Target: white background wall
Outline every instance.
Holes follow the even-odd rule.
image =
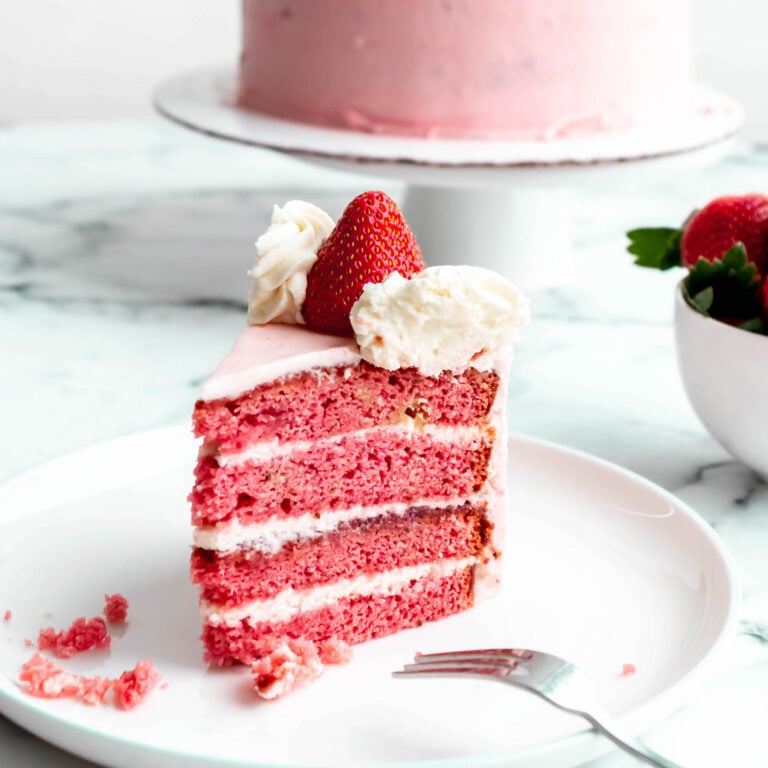
[[[152,114],[150,99],[155,85],[165,77],[186,70],[230,63],[234,64],[239,43],[239,5],[237,0],[0,0],[0,122],[38,120],[76,120],[147,117]]]
[[[141,118],[151,116],[150,95],[156,83],[168,75],[190,69],[236,62],[239,36],[239,0],[0,0],[0,122],[127,118]],[[694,0],[697,78],[739,98],[748,110],[747,137],[768,140],[768,4],[758,0]]]

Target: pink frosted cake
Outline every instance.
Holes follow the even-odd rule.
[[[358,643],[470,608],[484,589],[497,585],[503,532],[505,445],[505,382],[516,329],[527,320],[528,304],[522,294],[499,275],[477,267],[424,267],[414,239],[392,201],[381,193],[366,193],[352,201],[337,224],[317,207],[296,200],[274,211],[272,226],[258,241],[247,329],[205,385],[194,412],[194,428],[202,443],[191,500],[194,527],[193,580],[200,585],[206,658],[216,664],[255,663],[282,638],[312,642],[321,650],[329,643]]]
[[[651,119],[658,120],[680,109],[692,85],[691,0],[392,0],[243,0],[242,50],[237,99],[239,106],[295,121],[388,134],[418,136],[542,140],[624,129]]]

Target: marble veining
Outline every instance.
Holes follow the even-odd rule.
[[[338,216],[345,202],[362,188],[379,187],[399,198],[402,184],[318,169],[296,160],[194,136],[158,122],[13,126],[0,127],[0,393],[5,404],[0,480],[66,452],[107,438],[187,420],[200,383],[230,345],[244,321],[252,243],[268,223],[272,204],[297,197],[311,200]],[[731,458],[705,431],[688,405],[676,368],[672,327],[673,290],[682,274],[641,271],[624,251],[624,231],[643,224],[678,225],[693,208],[722,193],[768,190],[768,153],[744,145],[717,167],[638,184],[628,166],[625,182],[610,187],[588,182],[577,203],[573,236],[577,260],[570,278],[554,288],[532,292],[533,319],[517,352],[509,391],[512,430],[568,445],[618,463],[663,486],[692,506],[726,541],[740,570],[745,588],[741,630],[701,688],[699,697],[647,736],[652,745],[690,766],[765,766],[764,719],[768,701],[768,485],[754,473]],[[0,717],[0,762],[9,768],[35,764],[79,768],[87,763],[46,745]],[[633,765],[626,757],[612,755],[592,764],[596,768]],[[743,726],[760,722],[752,733]]]
[[[763,645],[768,646],[768,624],[747,621],[743,620],[740,624],[740,632],[749,637],[753,638]]]

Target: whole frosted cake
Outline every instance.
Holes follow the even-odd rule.
[[[338,649],[462,611],[498,583],[503,534],[505,479],[505,395],[511,343],[528,316],[528,302],[514,286],[490,270],[457,266],[424,268],[416,241],[393,202],[382,193],[370,192],[354,198],[337,224],[315,206],[295,200],[274,211],[272,226],[258,241],[248,328],[205,385],[194,412],[194,429],[202,441],[191,498],[195,542],[192,577],[200,586],[206,657],[215,664],[252,663],[259,689],[267,698],[286,692],[285,668],[315,671],[324,655],[338,656]]]
[[[417,136],[542,140],[620,130],[680,110],[691,87],[691,0],[243,0],[242,50],[237,101],[240,106],[295,121],[388,134]]]

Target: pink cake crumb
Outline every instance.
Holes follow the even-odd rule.
[[[108,703],[108,695],[113,691],[115,705],[122,709],[131,709],[141,702],[161,679],[151,662],[147,661],[139,662],[134,669],[124,672],[116,679],[97,677],[91,678],[66,672],[37,652],[32,658],[23,665],[18,679],[29,686],[24,690],[30,695],[48,699],[74,698],[89,706],[98,706]]]
[[[35,643],[32,641],[28,639],[24,639],[23,643],[25,647],[30,648],[31,648],[35,647]]]
[[[335,636],[320,644],[319,651],[320,660],[325,664],[343,664],[349,662],[352,658],[353,653],[351,646]]]
[[[30,695],[43,698],[61,698],[77,696],[80,691],[80,681],[77,675],[66,673],[39,653],[35,653],[22,667],[19,679],[30,686],[25,691]]]
[[[113,681],[113,686],[118,707],[124,709],[132,709],[144,699],[154,688],[161,679],[159,674],[151,661],[145,660],[137,663],[134,669],[123,672],[119,678]]]
[[[636,674],[637,670],[635,665],[631,663],[623,663],[622,669],[621,676],[626,677],[632,676]]]
[[[127,599],[122,595],[117,593],[113,595],[105,594],[105,605],[103,611],[107,621],[111,623],[121,623],[126,621],[129,604]]]
[[[38,649],[43,650],[51,650],[57,657],[68,658],[78,653],[94,648],[106,648],[110,646],[110,638],[104,620],[98,616],[88,620],[82,617],[76,619],[68,629],[57,632],[51,627],[40,630],[38,638]]]
[[[300,638],[267,638],[258,659],[252,663],[251,671],[254,678],[254,686],[258,696],[269,700],[278,698],[292,691],[296,688],[320,676],[323,670],[323,664],[314,643]]]
[[[78,698],[85,704],[91,706],[99,706],[105,703],[106,697],[113,685],[114,681],[109,678],[102,678],[97,676],[93,678],[80,677],[80,689]]]
[[[3,618],[4,621],[10,621],[12,617],[12,612],[10,609],[6,609],[4,613]]]

